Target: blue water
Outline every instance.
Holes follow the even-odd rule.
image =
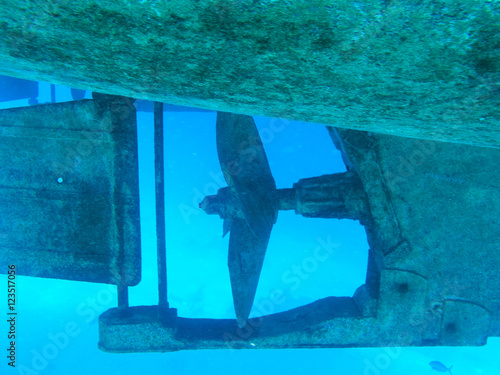
[[[490,338],[485,347],[457,347],[346,349],[247,350],[238,351],[218,350],[144,354],[108,354],[97,349],[98,335],[97,315],[117,305],[116,289],[108,285],[24,277],[17,278],[18,302],[18,355],[16,371],[7,367],[5,357],[0,364],[0,374],[223,374],[344,374],[349,375],[438,374],[428,366],[430,361],[439,360],[448,366],[453,365],[453,374],[500,374],[500,338]],[[228,237],[222,239],[222,222],[217,215],[209,216],[197,207],[204,195],[215,194],[218,188],[225,186],[217,157],[215,139],[215,112],[194,110],[172,111],[167,109],[164,114],[166,180],[165,184],[169,303],[183,317],[234,318],[227,262]],[[282,210],[272,233],[254,305],[253,316],[287,310],[329,296],[350,296],[365,280],[368,246],[364,229],[356,221],[307,219]],[[320,125],[255,117],[277,187],[284,188],[303,178],[345,171],[340,155],[335,149],[324,127]],[[154,198],[152,102],[135,102],[138,109],[139,166],[142,238],[142,282],[136,287],[130,288],[130,306],[157,304],[157,285]],[[318,239],[332,236],[337,247],[334,256],[321,263],[297,284],[284,277],[293,267],[301,264],[315,248]],[[70,88],[38,83],[37,103],[72,100]],[[34,95],[32,86],[28,95],[23,98],[17,87],[11,101],[0,102],[0,108],[28,105],[29,95]],[[268,311],[264,302],[275,288],[284,292],[284,302]],[[62,332],[72,332],[71,337],[61,342]]]

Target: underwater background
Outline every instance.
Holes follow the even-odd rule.
[[[452,374],[500,374],[500,338],[489,338],[485,347],[430,347],[264,350],[198,350],[163,353],[110,354],[98,350],[98,315],[117,304],[116,287],[108,285],[17,276],[18,341],[16,369],[7,368],[5,355],[0,367],[0,374],[137,374],[141,373],[176,374],[302,374],[306,373],[359,375],[400,374],[410,375],[439,373],[428,364],[434,360],[452,366]],[[217,156],[215,136],[216,112],[166,105],[164,113],[165,175],[165,200],[168,294],[170,307],[177,308],[179,316],[197,318],[234,318],[234,313],[227,264],[228,237],[222,238],[222,222],[217,215],[207,215],[197,206],[204,196],[214,194],[225,185]],[[251,316],[288,310],[328,296],[351,296],[357,288],[365,282],[368,246],[364,229],[358,222],[347,220],[308,219],[296,215],[291,211],[281,211],[271,236]],[[345,166],[323,125],[255,117],[277,187],[288,188],[300,179],[345,171]],[[152,102],[136,101],[138,126],[139,168],[142,250],[142,280],[138,286],[129,288],[129,306],[157,305],[157,289]],[[42,82],[32,83],[22,80],[2,78],[0,88],[0,109],[36,104],[69,101],[77,97],[91,99],[91,93]],[[302,264],[316,246],[318,239],[329,237],[337,245],[334,254],[313,268],[299,281],[290,277],[293,267]],[[270,308],[262,302],[276,289],[283,290],[285,298],[283,304]],[[61,343],[58,339],[69,323],[76,325],[78,334]]]

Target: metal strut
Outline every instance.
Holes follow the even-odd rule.
[[[166,256],[166,242],[164,192],[164,146],[163,137],[163,103],[154,102],[154,140],[155,162],[155,184],[156,206],[156,222],[157,244],[157,257],[158,279],[159,304],[160,310],[169,308],[167,296],[167,279]]]

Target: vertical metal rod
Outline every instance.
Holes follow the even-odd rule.
[[[50,86],[51,96],[51,103],[55,103],[56,99],[55,84],[51,84]]]
[[[124,285],[119,285],[117,286],[118,290],[118,308],[122,308],[121,309],[130,307],[129,306],[128,295],[128,287]]]
[[[166,249],[164,195],[164,169],[163,114],[163,103],[154,102],[154,140],[155,162],[155,184],[156,206],[156,223],[157,245],[158,286],[159,298],[159,306],[168,308],[167,289]]]

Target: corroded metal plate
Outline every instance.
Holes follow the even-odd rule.
[[[18,273],[22,275],[125,285],[136,285],[140,280],[140,241],[136,117],[133,101],[127,98],[102,95],[97,95],[97,99],[10,109],[0,111],[0,264],[16,264]]]

